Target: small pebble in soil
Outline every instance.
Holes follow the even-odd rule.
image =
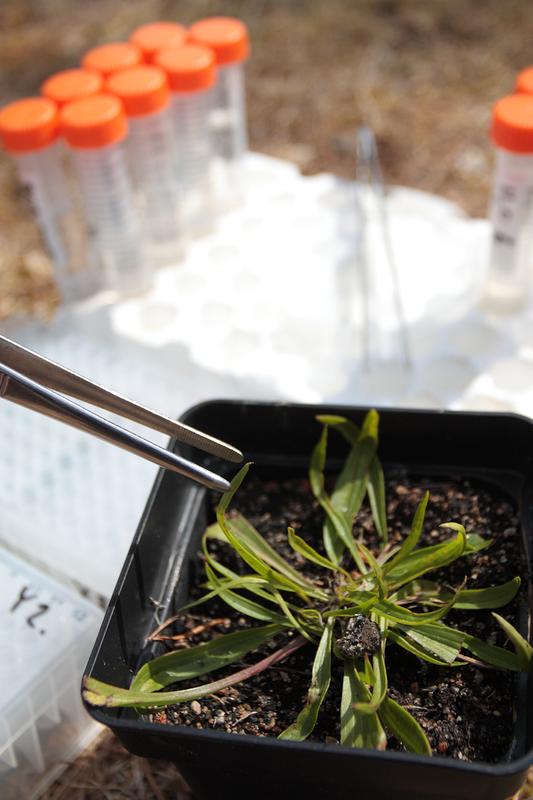
[[[348,620],[341,637],[336,641],[337,647],[341,655],[345,658],[361,658],[365,655],[371,656],[377,652],[381,644],[381,636],[378,626],[364,615],[356,614]]]

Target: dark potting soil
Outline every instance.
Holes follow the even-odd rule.
[[[468,665],[457,668],[442,668],[423,661],[392,644],[386,648],[390,695],[410,711],[422,726],[435,753],[466,761],[496,762],[504,760],[512,743],[515,676],[509,673]],[[432,545],[454,534],[437,526],[446,521],[461,522],[469,533],[478,533],[493,539],[492,547],[432,574],[451,586],[458,586],[468,574],[468,588],[481,588],[505,582],[515,576],[525,577],[525,560],[523,556],[517,512],[509,500],[490,487],[463,480],[412,480],[402,473],[390,475],[387,482],[389,537],[394,542],[403,540],[409,530],[416,506],[427,488],[431,493],[421,542]],[[173,706],[152,716],[156,722],[275,737],[292,722],[305,703],[314,653],[307,645],[293,655],[246,682],[192,702]],[[249,476],[234,499],[234,508],[244,514],[278,552],[305,573],[324,576],[324,570],[304,560],[289,547],[285,534],[289,525],[321,552],[323,513],[311,493],[307,480],[290,479],[280,483]],[[180,617],[164,634],[185,634],[181,641],[189,646],[257,623],[241,616],[216,598]],[[339,741],[339,708],[342,679],[342,663],[333,658],[331,684],[311,739],[334,743]],[[449,613],[445,621],[494,644],[505,645],[505,636],[488,611]],[[374,551],[379,546],[369,508],[362,508],[353,530]],[[210,549],[218,559],[240,573],[248,570],[225,543],[211,540]],[[281,637],[236,664],[213,674],[221,678],[279,648]],[[204,579],[201,554],[191,573],[191,597],[206,593],[200,586]],[[518,598],[498,613],[516,625],[518,614]],[[178,685],[180,689],[206,682],[204,677]],[[403,749],[399,742],[389,737],[388,749]]]

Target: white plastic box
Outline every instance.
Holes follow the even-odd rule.
[[[2,690],[0,694],[0,797],[4,800],[31,800],[40,794],[100,730],[83,709],[80,694],[81,676],[102,617],[101,611],[92,604],[0,548],[0,671]]]

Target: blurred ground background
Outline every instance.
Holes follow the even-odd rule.
[[[358,124],[367,123],[376,129],[386,180],[446,195],[476,216],[485,214],[490,176],[491,150],[487,135],[491,102],[512,88],[515,72],[533,61],[533,17],[529,0],[371,0],[231,0],[217,3],[210,0],[93,0],[84,3],[73,0],[0,0],[0,98],[6,102],[38,91],[41,83],[52,72],[77,65],[84,50],[98,43],[125,38],[137,24],[156,19],[176,19],[186,23],[215,12],[240,16],[250,27],[254,53],[248,68],[250,141],[254,149],[296,161],[305,173],[328,169],[348,177],[354,174],[353,133]],[[36,228],[25,212],[10,160],[0,154],[0,319],[20,313],[49,316],[57,299]]]
[[[352,178],[354,172],[354,132],[359,123],[371,124],[377,135],[386,180],[446,195],[474,215],[485,215],[491,174],[491,149],[487,134],[492,101],[511,90],[516,72],[533,62],[533,14],[529,0],[340,0],[233,0],[218,3],[207,0],[101,0],[0,0],[0,96],[3,103],[36,92],[44,79],[54,71],[77,65],[84,50],[96,44],[126,38],[135,25],[158,19],[174,19],[184,23],[215,13],[239,16],[250,26],[253,54],[248,70],[248,105],[251,148],[296,162],[305,173],[327,170]],[[27,217],[10,160],[0,153],[0,320],[23,312],[47,318],[52,313],[57,300],[48,263],[33,221]],[[94,798],[187,798],[172,767],[130,757],[106,734],[94,751],[78,760],[47,793],[48,800],[88,800]],[[533,796],[533,790],[525,788],[522,798]]]

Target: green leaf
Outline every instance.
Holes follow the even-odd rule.
[[[454,604],[454,609],[473,610],[488,609],[499,608],[508,604],[516,595],[520,586],[521,581],[519,577],[516,577],[511,580],[498,586],[488,588],[472,590],[462,590],[459,594]]]
[[[216,572],[228,579],[227,588],[234,588],[231,584],[240,585],[244,589],[270,602],[273,602],[272,594],[269,589],[270,585],[268,580],[257,574],[253,574],[239,575],[226,566],[218,562],[209,552],[207,548],[206,535],[205,533],[202,539],[202,548],[206,563]],[[189,609],[204,602],[212,596],[218,595],[218,591],[213,588],[213,592],[187,604],[181,610]],[[227,543],[227,538],[223,533],[222,535]]]
[[[217,590],[218,594],[225,603],[236,610],[241,614],[258,620],[270,622],[278,624],[286,624],[287,620],[276,612],[256,602],[229,589],[224,588],[224,586],[216,577],[207,563],[205,566],[209,579],[213,583],[218,583]]]
[[[362,602],[358,605],[333,609],[322,613],[323,619],[342,617],[351,617],[355,614],[368,614],[373,608],[378,601],[377,595],[370,598],[368,601]]]
[[[130,689],[137,692],[155,692],[169,684],[193,678],[219,669],[237,661],[250,652],[256,649],[285,629],[283,625],[271,624],[219,636],[211,641],[185,649],[164,654],[143,665],[133,679]]]
[[[322,425],[333,427],[341,434],[350,446],[353,446],[361,434],[361,429],[356,424],[342,416],[332,415],[317,415],[316,418]]]
[[[241,541],[262,560],[296,583],[301,584],[303,588],[314,588],[312,582],[303,576],[298,570],[293,567],[278,553],[272,548],[264,538],[249,522],[245,517],[239,514],[226,518],[226,523],[233,533]]]
[[[378,457],[374,456],[370,463],[367,477],[366,488],[375,525],[379,535],[384,543],[388,543],[388,529],[387,518],[386,495],[384,474]]]
[[[276,588],[296,593],[304,598],[308,596],[323,600],[329,599],[327,593],[315,587],[311,584],[303,583],[300,576],[298,581],[289,578],[264,563],[249,546],[233,533],[227,523],[225,513],[234,495],[248,471],[249,464],[246,464],[233,479],[230,490],[223,495],[217,508],[217,520],[220,527],[235,550],[241,557],[255,572],[263,577]]]
[[[403,744],[408,751],[422,755],[431,756],[432,752],[429,742],[423,730],[419,724],[410,713],[391,698],[387,697],[380,707],[379,714],[380,720],[388,731]]]
[[[372,667],[374,678],[372,693],[369,701],[356,703],[355,710],[364,714],[375,714],[379,709],[386,696],[388,687],[388,680],[384,656],[384,642],[382,642],[379,652],[372,657]]]
[[[384,579],[383,570],[371,552],[361,542],[357,541],[356,544],[358,548],[363,555],[366,561],[369,565],[372,573],[374,576],[376,581],[376,585],[380,598],[386,597],[387,589]]]
[[[211,561],[206,561],[206,571],[208,566],[212,569],[208,574],[206,586],[212,590],[194,601],[190,602],[181,608],[180,611],[185,611],[202,604],[217,596],[220,596],[221,592],[231,589],[242,589],[257,594],[270,602],[274,602],[271,593],[259,588],[270,584],[259,576],[254,575],[238,576],[232,579],[220,580],[214,576],[214,571],[211,566]]]
[[[287,603],[279,591],[274,590],[274,596],[290,625],[309,641],[314,642],[312,635],[308,631],[304,624],[299,621],[292,612]]]
[[[391,588],[398,587],[428,572],[450,564],[463,555],[466,545],[466,537],[463,529],[455,538],[439,544],[418,549],[411,553],[398,564],[390,569],[386,574],[387,582]]]
[[[426,649],[418,644],[410,638],[407,634],[401,633],[396,629],[389,629],[388,634],[388,639],[419,658],[428,662],[436,665],[449,667],[455,663],[452,658],[451,661],[439,659]]]
[[[489,644],[469,634],[465,635],[464,647],[470,651],[475,657],[494,668],[518,672],[523,671],[527,671],[523,658],[512,652],[501,647]]]
[[[373,612],[393,622],[401,624],[408,627],[413,626],[423,625],[429,622],[438,621],[446,615],[454,605],[456,598],[459,594],[460,590],[458,590],[449,601],[433,611],[425,612],[414,612],[404,606],[400,606],[383,598],[374,606]]]
[[[288,541],[293,550],[301,555],[308,560],[329,570],[336,572],[341,572],[349,577],[349,573],[342,569],[337,565],[319,553],[302,538],[297,535],[292,527],[288,527]]]
[[[389,595],[388,599],[395,602],[410,599],[414,602],[431,602],[436,599],[441,599],[445,590],[439,582],[423,579],[416,579],[405,584],[391,595]],[[453,594],[449,591],[447,600]]]
[[[331,523],[331,526],[324,525],[324,545],[329,559],[334,563],[339,563],[345,548],[349,550],[359,570],[364,573],[364,567],[354,542],[351,529],[346,523],[345,518],[337,512],[325,491],[324,482],[324,470],[326,458],[328,428],[324,427],[319,441],[313,450],[309,470],[309,480],[314,495],[326,513]]]
[[[375,439],[368,436],[362,436],[353,446],[337,479],[331,497],[333,508],[341,514],[351,529],[355,517],[360,508],[366,493],[366,475],[371,461],[375,455],[377,443]]]
[[[465,549],[464,555],[468,555],[473,554],[490,547],[493,541],[492,539],[485,539],[481,536],[477,534],[467,534],[467,541]]]
[[[413,520],[410,532],[402,544],[400,549],[395,558],[388,562],[384,568],[385,575],[403,561],[414,549],[418,544],[423,528],[426,510],[429,499],[429,491],[426,491],[422,500],[418,505]]]
[[[533,657],[533,648],[529,643],[514,627],[514,626],[498,614],[494,613],[492,615],[509,639],[514,647],[516,655],[520,662],[522,671],[528,671]]]
[[[331,675],[331,659],[333,620],[328,620],[326,624],[319,643],[313,663],[311,681],[306,704],[295,721],[280,734],[278,738],[290,740],[301,741],[307,738],[312,732],[315,726],[320,708],[329,688]]]
[[[370,464],[375,455],[377,446],[377,429],[379,417],[375,411],[370,411],[366,417],[360,435],[355,443],[353,444],[335,484],[331,497],[331,504],[337,513],[341,516],[347,529],[351,533],[355,517],[359,511],[366,493],[367,475]],[[333,526],[332,520],[328,518],[325,523],[325,528]]]
[[[485,539],[477,534],[468,534],[466,537],[466,546],[463,555],[473,554],[485,549],[492,544],[492,540]],[[459,523],[448,522],[440,525],[438,527],[449,528],[460,533],[465,533],[465,529],[463,525]]]
[[[369,465],[366,483],[366,488],[376,529],[385,544],[388,540],[385,484],[383,470],[376,454]],[[339,416],[327,415],[320,415],[315,418],[325,425],[329,425],[339,432],[351,447],[355,445],[361,433],[360,429],[351,421]]]
[[[124,689],[90,678],[84,680],[83,698],[90,704],[95,706],[118,707],[134,707],[138,709],[145,709],[158,708],[188,701],[213,694],[250,678],[262,672],[274,664],[283,660],[300,648],[307,641],[301,637],[296,637],[278,650],[270,654],[255,664],[247,666],[237,672],[215,681],[186,689],[164,692],[143,692]]]
[[[377,713],[362,714],[356,712],[355,707],[360,703],[369,703],[371,698],[369,691],[359,675],[353,661],[345,659],[340,711],[340,744],[350,747],[384,750],[386,746],[386,737]]]
[[[433,622],[425,625],[413,627],[404,627],[399,625],[394,629],[389,629],[388,637],[416,655],[431,662],[431,658],[426,657],[426,653],[435,658],[440,662],[450,665],[455,662],[466,639],[466,634],[439,622]]]

